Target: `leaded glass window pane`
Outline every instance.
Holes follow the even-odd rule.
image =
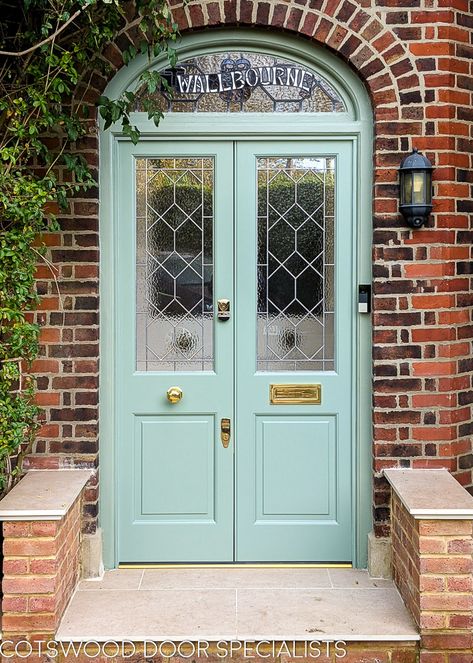
[[[262,371],[325,371],[334,369],[335,352],[334,335],[334,270],[334,213],[335,161],[333,157],[272,157],[257,159],[258,210],[257,335],[257,370]]]
[[[227,52],[200,56],[181,62],[173,69],[165,70],[162,75],[173,92],[166,91],[165,86],[151,96],[163,111],[170,112],[287,112],[291,113],[310,112],[342,112],[347,111],[344,102],[332,86],[319,74],[287,59],[260,53],[238,52]],[[144,85],[138,93],[137,111],[146,111],[150,97]]]
[[[136,304],[137,371],[213,371],[213,217],[214,163],[212,158],[193,158],[141,158],[136,160],[136,212],[137,252],[136,259],[137,279]]]

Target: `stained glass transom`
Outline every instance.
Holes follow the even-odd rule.
[[[258,209],[257,336],[257,369],[261,371],[278,371],[333,370],[335,354],[334,333],[334,244],[335,238],[334,217],[335,161],[333,157],[257,158]]]
[[[319,74],[289,60],[261,53],[227,52],[196,57],[180,63],[174,68],[161,73],[167,84],[159,91],[150,96],[145,85],[139,93],[136,111],[147,111],[147,102],[153,98],[164,112],[242,112],[342,112],[346,110],[345,104],[332,85]]]
[[[212,158],[141,158],[136,160],[137,290],[136,336],[137,340],[137,370],[150,371],[204,371],[213,369],[213,207],[214,163]]]

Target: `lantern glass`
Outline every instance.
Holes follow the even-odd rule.
[[[402,172],[402,180],[403,180],[401,188],[401,204],[411,204],[412,200],[412,172]]]
[[[427,205],[431,205],[432,203],[432,172],[428,170],[425,174],[426,183],[425,186],[425,200]]]
[[[421,205],[425,204],[425,176],[424,172],[415,172],[415,170],[412,174],[412,184],[413,192],[412,203],[415,204]]]

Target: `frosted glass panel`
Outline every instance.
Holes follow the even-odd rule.
[[[322,371],[334,369],[334,281],[334,210],[335,160],[331,157],[273,157],[257,159],[258,209],[257,338],[257,369],[261,371]]]
[[[136,160],[136,229],[137,237],[136,274],[137,278],[136,309],[137,371],[204,371],[213,369],[213,199],[214,165],[212,158],[142,158]]]

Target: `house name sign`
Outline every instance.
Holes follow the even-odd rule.
[[[315,83],[315,76],[310,72],[295,66],[272,65],[259,67],[233,68],[222,66],[222,71],[217,73],[209,73],[187,74],[177,73],[175,79],[175,85],[179,93],[220,93],[240,90],[244,88],[254,88],[260,86],[270,86],[295,87],[309,94]]]

